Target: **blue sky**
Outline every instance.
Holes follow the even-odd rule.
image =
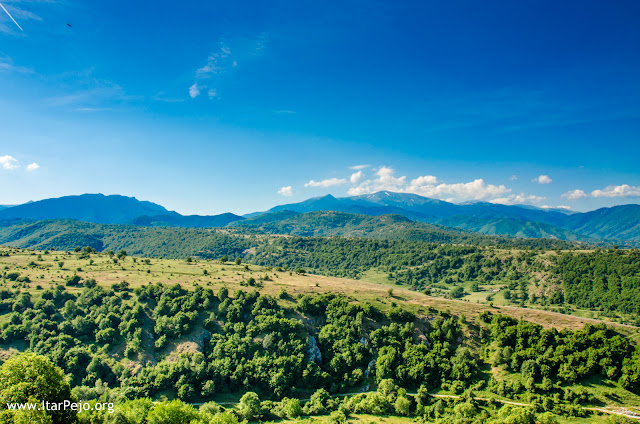
[[[405,191],[458,202],[477,200],[586,210],[640,201],[640,4],[636,1],[461,1],[377,2],[373,1],[169,2],[1,0],[23,31],[0,9],[0,205],[65,195],[97,192],[135,196],[183,213],[250,212],[329,193],[339,196],[382,190]]]

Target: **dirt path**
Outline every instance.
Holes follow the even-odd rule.
[[[630,419],[640,421],[640,414],[626,409],[627,408],[605,408],[585,407],[581,407],[583,410],[613,415],[623,416]],[[473,397],[474,400],[486,402],[493,401],[507,405],[522,406],[530,406],[531,404],[495,398]],[[435,394],[431,393],[428,395],[434,398],[459,399],[462,397],[458,395]],[[334,395],[334,397],[341,397],[352,396],[375,392],[373,391],[367,391],[363,392],[353,392]],[[216,402],[217,404],[224,405],[236,405],[238,402]],[[306,398],[304,399],[298,399],[302,402],[306,402],[311,399]],[[194,406],[199,406],[204,403],[190,403]],[[416,396],[419,394],[408,392],[407,395]]]

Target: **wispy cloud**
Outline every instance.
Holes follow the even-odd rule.
[[[360,170],[365,169],[371,166],[369,165],[356,165],[348,167],[353,170]]]
[[[182,98],[178,98],[166,97],[164,92],[160,92],[153,96],[152,95],[152,99],[158,101],[168,103],[178,103],[186,101]]]
[[[319,181],[310,180],[310,181],[305,184],[305,187],[324,187],[324,188],[341,185],[345,184],[347,181],[346,179],[330,178],[332,179],[327,179]]]
[[[510,195],[506,197],[498,198],[490,200],[488,201],[491,203],[507,205],[513,205],[524,204],[539,203],[547,198],[546,197],[531,195],[527,195],[522,193],[517,195]]]
[[[40,166],[36,163],[35,162],[28,165],[27,165],[26,169],[27,171],[32,172],[40,168]]]
[[[0,60],[0,71],[5,72],[12,72],[17,73],[30,74],[35,73],[33,69],[27,67],[15,65],[11,59],[7,57],[2,57]]]
[[[293,196],[293,191],[292,186],[283,186],[285,187],[281,187],[277,192],[279,194],[283,196],[289,197]]]
[[[210,53],[204,66],[196,70],[196,77],[203,78],[208,78],[216,74],[220,74],[226,71],[231,66],[233,66],[233,60],[230,59],[231,51],[228,45],[224,42],[220,42],[218,51]]]
[[[79,107],[73,110],[80,112],[98,112],[109,111],[113,110],[113,108],[103,107]]]
[[[18,160],[13,157],[9,155],[3,155],[5,156],[0,156],[0,165],[3,169],[8,170],[10,170],[15,169],[19,167],[18,162]]]
[[[616,186],[614,185],[608,186],[602,190],[595,190],[590,194],[594,197],[611,197],[609,198],[618,197],[640,197],[640,186],[633,186],[626,184]]]
[[[141,96],[128,95],[123,88],[119,85],[109,81],[87,77],[84,81],[79,81],[73,85],[75,89],[67,93],[47,98],[46,102],[51,105],[61,107],[70,107],[77,111],[93,111],[112,110],[115,106],[125,104],[132,101],[141,100]],[[87,87],[78,89],[77,86],[84,86]],[[64,88],[66,84],[59,84]]]
[[[207,56],[205,64],[195,70],[194,77],[194,82],[191,87],[195,86],[202,90],[206,90],[210,99],[217,98],[219,87],[223,78],[229,74],[244,63],[249,62],[262,54],[266,48],[268,43],[268,33],[262,33],[254,38],[241,38],[230,40],[225,39],[218,42],[217,48]],[[191,98],[198,97],[190,93]]]

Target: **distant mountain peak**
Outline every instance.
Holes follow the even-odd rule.
[[[184,216],[168,210],[162,206],[152,202],[139,200],[134,197],[115,194],[107,195],[100,193],[86,193],[86,194],[66,196],[37,201],[0,210],[0,220],[21,220],[68,219],[104,224],[129,224],[163,226],[204,227],[223,226],[229,223],[242,218],[232,214],[228,214],[209,216]]]

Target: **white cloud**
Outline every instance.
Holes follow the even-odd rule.
[[[552,182],[553,180],[547,175],[541,175],[538,177],[533,179],[532,182],[535,182],[541,184],[548,184]]]
[[[354,195],[358,195],[372,193],[380,191],[389,191],[402,192],[404,187],[406,184],[406,175],[398,178],[394,177],[394,171],[391,167],[382,166],[374,173],[378,178],[363,181],[358,185],[349,189],[347,194]]]
[[[370,167],[370,165],[356,165],[348,167],[353,170],[361,170]]]
[[[591,193],[593,197],[640,197],[640,186],[631,186],[627,184],[623,184],[618,186],[608,186],[603,190],[595,190]]]
[[[292,186],[283,186],[285,187],[281,187],[277,192],[279,194],[284,196],[289,197],[293,196],[293,193]]]
[[[375,174],[377,178],[362,181],[348,190],[348,194],[353,195],[358,195],[371,193],[381,191],[391,191],[417,194],[422,196],[450,200],[484,200],[501,196],[512,191],[503,185],[498,185],[486,184],[483,179],[477,179],[472,182],[448,184],[439,182],[435,176],[431,175],[420,176],[408,183],[405,176],[399,177],[394,177],[394,169],[382,166]]]
[[[208,95],[209,99],[212,99],[216,97],[217,95],[217,91],[214,89],[209,89],[208,91]]]
[[[514,175],[512,175],[509,179],[512,181],[514,181],[518,179],[518,176]]]
[[[350,178],[351,185],[352,184],[356,184],[360,182],[364,177],[364,174],[362,170],[360,170],[357,172],[352,174]]]
[[[341,185],[346,183],[348,181],[345,179],[332,178],[330,179],[326,179],[321,181],[317,181],[311,180],[307,183],[306,182],[305,187],[329,187]]]
[[[26,168],[27,171],[31,172],[36,170],[40,168],[40,167],[36,162],[29,164]]]
[[[571,210],[571,207],[562,205],[557,206],[543,205],[539,207],[542,209],[556,209]]]
[[[442,198],[451,197],[460,200],[484,200],[505,194],[511,191],[503,185],[498,185],[486,184],[483,179],[477,179],[467,183],[460,183],[448,184],[442,183],[435,185],[412,185],[405,191],[428,197]]]
[[[200,95],[200,88],[199,88],[197,83],[194,83],[193,85],[189,87],[189,95],[191,98],[195,98]]]
[[[546,197],[537,196],[533,195],[526,195],[522,193],[518,195],[510,195],[506,197],[501,198],[497,198],[489,201],[491,203],[507,205],[522,204],[538,203],[546,199]]]
[[[577,189],[576,190],[572,190],[565,193],[560,196],[564,198],[565,198],[569,200],[577,200],[588,196],[583,190]]]
[[[0,165],[3,169],[10,170],[15,169],[19,167],[17,164],[18,160],[8,155],[4,155],[6,156],[0,156]]]
[[[433,185],[438,183],[436,176],[428,175],[426,176],[421,176],[411,181],[411,186],[416,186]]]

